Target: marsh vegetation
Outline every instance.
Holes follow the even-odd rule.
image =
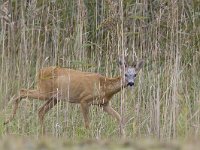
[[[66,67],[89,72],[96,72],[109,77],[115,77],[120,75],[117,64],[117,60],[120,55],[128,54],[130,60],[134,60],[145,59],[145,63],[143,68],[140,72],[133,88],[129,88],[114,96],[111,101],[114,108],[127,120],[125,124],[126,137],[132,139],[140,137],[152,137],[160,139],[181,139],[191,137],[198,138],[200,134],[200,38],[200,0],[154,0],[150,1],[138,0],[32,0],[23,1],[13,0],[0,2],[1,15],[0,32],[0,105],[1,110],[0,123],[0,136],[11,135],[36,136],[40,135],[37,111],[43,102],[35,100],[28,100],[24,99],[20,104],[20,108],[14,121],[6,126],[2,125],[4,120],[11,114],[12,108],[12,96],[18,94],[19,88],[34,88],[36,76],[39,69],[49,66],[55,66]],[[79,105],[64,103],[60,103],[46,115],[45,122],[48,135],[58,137],[66,137],[71,139],[96,138],[115,138],[119,137],[118,128],[116,121],[103,112],[101,108],[93,107],[90,110],[90,114],[91,126],[90,130],[85,130],[83,123],[83,118],[80,112]]]

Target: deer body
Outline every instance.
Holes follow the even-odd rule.
[[[124,87],[130,86],[134,85],[134,81],[136,74],[142,66],[143,62],[142,60],[136,67],[125,67],[123,73],[122,77],[111,78],[105,77],[99,74],[95,73],[84,72],[76,70],[64,68],[56,67],[49,67],[41,69],[38,75],[37,84],[37,88],[33,90],[25,89],[21,89],[18,97],[15,97],[14,102],[14,107],[13,112],[9,119],[3,123],[5,124],[9,123],[14,117],[19,103],[22,99],[27,97],[29,98],[41,100],[45,101],[45,104],[40,108],[38,113],[40,122],[42,126],[42,131],[44,131],[43,121],[46,113],[57,104],[60,100],[67,101],[71,103],[80,103],[84,119],[85,127],[88,128],[89,126],[89,119],[88,115],[89,111],[89,105],[97,105],[103,107],[103,110],[116,119],[120,123],[121,119],[120,115],[108,104],[113,95],[118,92]],[[120,63],[121,66],[125,64]]]
[[[121,86],[121,78],[108,78],[96,73],[83,72],[71,69],[56,67],[48,67],[41,70],[38,76],[38,86],[37,88],[40,93],[45,95],[45,97],[50,98],[48,97],[60,99],[61,100],[68,101],[71,103],[76,103],[87,102],[88,104],[92,104],[101,105],[106,104],[108,101],[112,96],[113,95],[120,90]]]

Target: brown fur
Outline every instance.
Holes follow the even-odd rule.
[[[12,116],[4,123],[6,124],[13,119],[21,99],[27,97],[42,100],[47,102],[39,109],[39,119],[43,128],[43,120],[46,113],[61,100],[68,101],[72,103],[80,103],[82,112],[84,117],[85,127],[88,128],[89,126],[88,109],[91,104],[96,105],[103,107],[103,110],[115,118],[120,122],[121,118],[119,114],[109,105],[109,101],[113,95],[121,90],[122,86],[121,82],[122,78],[121,77],[113,78],[108,78],[96,73],[83,72],[71,69],[56,67],[48,67],[40,70],[38,75],[37,86],[36,90],[20,89],[20,95],[14,99],[15,105]]]

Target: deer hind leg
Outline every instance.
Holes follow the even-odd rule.
[[[118,112],[117,112],[108,104],[103,106],[103,110],[113,117],[116,118],[119,124],[120,130],[120,134],[123,136],[125,136],[125,132],[123,128],[122,121],[122,119]]]
[[[13,120],[18,108],[19,103],[22,99],[27,97],[35,99],[39,99],[44,100],[46,99],[45,95],[38,92],[40,91],[36,90],[31,90],[25,89],[21,89],[19,93],[19,96],[15,98],[14,98],[13,102],[14,100],[14,107],[12,115],[9,117],[9,119],[4,122],[4,125],[8,123]]]
[[[44,117],[47,112],[57,104],[58,100],[54,98],[52,98],[48,100],[43,106],[39,108],[38,114],[40,123],[41,124],[42,132],[43,133],[45,133],[44,122]]]
[[[88,103],[84,102],[79,103],[81,104],[81,109],[83,114],[85,126],[86,129],[90,128],[89,127],[89,107]]]

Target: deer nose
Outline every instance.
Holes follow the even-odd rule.
[[[134,84],[134,82],[130,82],[129,81],[128,86],[133,86]]]

